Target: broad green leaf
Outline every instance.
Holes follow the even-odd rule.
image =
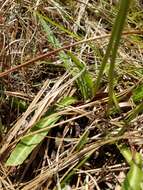
[[[14,150],[11,154],[9,158],[6,163],[6,166],[14,166],[22,164],[35,147],[42,141],[47,134],[48,134],[49,130],[42,132],[34,135],[22,138],[20,142],[19,142]],[[36,126],[32,128],[31,132],[36,131],[36,130],[44,128],[53,124],[59,119],[59,116],[55,117],[55,116],[50,118],[48,117],[44,118],[39,121],[36,125]]]
[[[66,97],[63,99],[57,104],[59,108],[63,107],[62,108],[68,105],[74,104],[76,102],[76,98],[72,97]]]
[[[124,182],[123,187],[122,185],[122,190],[142,190],[143,178],[143,172],[141,168],[140,169],[136,163],[135,163],[133,164],[132,164],[128,173]]]
[[[23,137],[19,143],[17,145],[11,154],[6,163],[6,166],[16,166],[22,164],[33,150],[45,137],[48,133],[51,128],[50,126],[51,126],[57,122],[60,118],[61,116],[54,114],[57,112],[53,112],[52,114],[43,118],[32,128],[30,132],[37,132],[37,134],[33,134],[28,136]],[[72,97],[66,97],[59,103],[62,107],[64,106],[68,106],[71,104],[77,102],[75,101],[77,100]],[[43,129],[49,126],[49,129],[46,130],[42,132],[38,133],[38,130]]]
[[[118,147],[121,153],[124,157],[130,166],[129,172],[128,172],[126,177],[124,181],[122,186],[122,190],[142,190],[143,178],[143,172],[142,168],[143,164],[141,155],[137,152],[133,152],[133,153],[130,151],[128,147],[124,146],[120,146]]]
[[[134,102],[139,102],[143,100],[143,85],[141,85],[137,87],[133,92],[133,97],[132,97]]]

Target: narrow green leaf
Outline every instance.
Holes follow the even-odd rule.
[[[121,32],[122,32],[126,17],[129,6],[131,0],[121,0],[120,3],[120,9],[116,17],[112,31],[109,43],[105,54],[103,58],[97,78],[95,85],[94,95],[95,93],[95,96],[97,92],[101,82],[104,70],[109,58],[111,58],[111,62],[109,70],[109,95],[110,103],[112,102],[113,94],[113,86],[114,74],[115,60],[119,43],[121,36]]]
[[[81,137],[79,141],[76,146],[76,151],[80,151],[88,141],[89,130],[86,130]]]
[[[86,67],[85,66],[75,55],[74,56],[72,52],[68,51],[67,50],[67,54],[72,60],[80,70],[82,70]]]
[[[77,172],[75,171],[80,168],[90,157],[93,153],[93,151],[90,151],[88,155],[84,156],[82,160],[80,160],[78,164],[73,168],[72,166],[70,171],[69,169],[69,171],[65,177],[61,182],[61,186],[63,189],[65,185],[69,183],[72,179],[73,175]]]
[[[77,57],[72,54],[72,52],[68,52],[67,54],[63,51],[62,50],[59,54],[60,59],[64,64],[64,66],[72,75],[74,77],[81,72],[82,72],[78,79],[76,81],[77,84],[83,97],[85,100],[91,98],[93,95],[94,88],[93,90],[93,88],[94,86],[92,77],[86,69],[86,66],[82,63],[81,63]],[[45,20],[40,14],[37,14],[40,22],[44,30],[47,35],[48,40],[55,48],[59,48],[61,47],[60,43],[56,37],[54,35],[50,27]],[[74,61],[74,65],[73,63]]]
[[[80,151],[83,147],[88,141],[89,130],[88,129],[86,130],[85,131],[79,139],[76,145],[73,147],[72,152],[75,150],[78,151]]]
[[[46,16],[41,15],[41,14],[36,11],[36,14],[40,17],[47,22],[48,22],[52,25],[57,27],[58,28],[62,31],[66,33],[70,36],[77,39],[81,40],[81,38],[76,34],[71,31],[63,26],[64,25],[61,25],[54,21],[46,15]]]
[[[89,72],[86,70],[86,66],[74,55],[73,54],[73,53],[68,51],[68,53],[67,53],[75,64],[79,70],[78,72],[82,71],[83,69],[84,71],[81,75],[81,76],[77,82],[81,92],[83,93],[81,94],[85,97],[83,98],[86,99],[93,97],[94,90],[94,86],[93,79]]]
[[[115,75],[114,77],[115,61],[116,57],[118,48],[119,46],[122,33],[125,22],[127,15],[128,11],[131,1],[132,0],[121,0],[120,2],[120,6],[119,11],[114,24],[112,32],[113,40],[111,52],[111,59],[109,71],[109,78],[108,76],[109,80],[109,106],[112,106],[113,101],[114,87],[114,79]]]
[[[129,122],[135,118],[139,113],[143,112],[143,103],[142,103],[137,106],[126,116],[125,121],[128,122]]]
[[[70,105],[76,103],[77,99],[74,97],[66,97],[63,99],[57,104],[59,108],[62,108],[68,105]]]

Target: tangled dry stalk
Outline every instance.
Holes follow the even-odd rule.
[[[75,1],[45,0],[25,1],[3,0],[0,3],[0,98],[0,190],[20,190],[69,189],[98,189],[96,190],[112,189],[116,190],[121,189],[121,185],[129,169],[129,166],[118,148],[117,144],[123,143],[127,145],[132,152],[139,152],[142,157],[143,106],[142,105],[143,96],[142,75],[143,46],[142,39],[143,33],[142,28],[143,24],[142,21],[143,17],[141,5],[137,1],[133,1],[122,37],[116,61],[114,88],[115,92],[115,105],[107,115],[109,97],[108,96],[108,74],[109,66],[107,65],[105,69],[100,88],[95,96],[85,99],[83,94],[91,90],[85,87],[92,84],[91,80],[96,81],[101,62],[106,50],[114,20],[118,10],[118,5],[116,1],[85,0]],[[20,165],[6,166],[6,162],[18,143],[23,142],[30,137],[35,137],[42,140],[37,143],[28,155],[26,151],[27,156]],[[45,119],[43,118],[55,119],[51,125],[47,124],[43,129],[39,123]],[[21,153],[14,160],[21,156]],[[26,144],[26,146],[31,146],[31,144]]]

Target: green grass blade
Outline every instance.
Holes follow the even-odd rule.
[[[103,60],[101,64],[99,72],[97,78],[95,85],[95,89],[94,94],[96,95],[97,92],[102,78],[105,67],[110,56],[114,40],[114,39],[116,32],[115,27],[113,27],[112,32],[112,36],[111,34],[110,40],[108,44],[106,52],[103,58]],[[115,23],[116,25],[117,20]]]
[[[77,57],[72,54],[72,52],[68,52],[67,54],[63,51],[62,50],[59,54],[60,59],[64,64],[64,66],[72,75],[74,77],[81,72],[81,76],[79,76],[79,77],[76,81],[77,84],[83,97],[85,100],[91,98],[93,95],[94,88],[93,90],[94,85],[92,77],[86,69],[86,66],[82,63],[81,63]],[[54,48],[58,48],[61,47],[61,46],[58,40],[54,35],[50,27],[40,14],[38,14],[38,17],[41,24],[44,30],[47,35],[48,41],[52,44]]]
[[[93,97],[94,90],[94,86],[93,79],[89,72],[86,70],[86,66],[81,62],[80,61],[76,56],[72,54],[73,53],[68,51],[67,55],[68,53],[68,55],[75,64],[78,69],[79,69],[78,73],[82,71],[83,70],[84,70],[83,72],[77,81],[78,85],[78,87],[79,87],[82,94],[85,100],[89,98]]]
[[[111,66],[110,64],[109,75],[110,75],[109,78],[110,86],[109,84],[110,91],[109,95],[113,93],[113,87],[112,82],[113,84],[113,78],[112,78],[114,70],[114,63],[116,55],[116,54],[118,47],[120,38],[119,37],[121,34],[126,16],[126,14],[125,14],[129,5],[126,4],[130,2],[130,0],[124,1],[125,0],[121,0],[121,4],[119,12],[115,20],[114,25],[112,29],[111,37],[109,42],[108,45],[107,49],[102,62],[101,65],[97,78],[95,85],[95,89],[94,94],[96,95],[98,89],[103,75],[104,70],[108,60],[112,53]],[[122,18],[120,17],[124,17],[125,16],[125,18]],[[123,23],[120,22],[124,21],[123,22]],[[121,27],[120,25],[121,23]]]
[[[76,146],[76,151],[80,151],[88,141],[89,131],[90,130],[86,130],[79,140],[79,141]]]
[[[143,112],[143,103],[140,104],[133,109],[126,117],[125,120],[127,123],[134,119],[135,117],[136,119],[136,117],[139,113]]]
[[[54,113],[50,115],[44,118],[43,118],[32,128],[30,132],[36,132],[37,130],[37,134],[30,135],[22,138],[20,142],[17,145],[14,150],[11,154],[6,163],[6,166],[16,166],[22,164],[33,150],[45,137],[48,133],[50,129],[50,128],[45,131],[38,133],[38,130],[43,129],[48,126],[50,126],[54,124],[59,120],[61,116],[57,115],[54,114],[57,112],[52,112]],[[76,101],[77,100],[72,97],[65,97],[59,104],[61,108],[62,105],[62,108],[66,106],[68,106],[72,104],[70,103],[75,103]]]
[[[114,43],[112,48],[112,52],[110,65],[109,72],[109,104],[111,107],[113,99],[114,82],[114,77],[115,61],[116,57],[122,33],[126,18],[130,4],[131,0],[121,0],[120,7],[115,23],[113,27],[114,35],[113,37],[115,42]]]
[[[89,133],[89,129],[85,130],[85,131],[79,139],[76,145],[73,147],[72,152],[75,150],[78,151],[80,151],[88,141],[88,137],[90,132]]]
[[[71,180],[77,169],[81,167],[87,160],[92,154],[94,152],[92,151],[90,152],[89,153],[89,154],[82,159],[74,168],[74,166],[72,167],[71,168],[68,172],[67,170],[67,173],[63,179],[61,181],[61,185],[62,189],[66,184],[68,184],[70,180]],[[80,138],[76,145],[75,146],[72,150],[71,152],[73,152],[75,150],[77,152],[81,150],[88,141],[89,130],[87,129]]]
[[[69,183],[72,179],[73,175],[77,172],[75,171],[80,168],[89,158],[93,153],[95,151],[91,151],[87,154],[89,155],[87,155],[80,161],[79,162],[75,167],[71,169],[65,177],[61,182],[61,186],[63,189],[65,185]]]
[[[47,22],[48,22],[52,25],[58,28],[65,33],[66,33],[71,37],[75,38],[79,40],[81,40],[81,37],[80,37],[76,34],[72,32],[66,28],[62,25],[61,25],[54,21],[50,18],[48,16],[44,16],[40,14],[37,12],[36,13],[37,15]]]

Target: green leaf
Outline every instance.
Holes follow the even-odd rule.
[[[31,132],[37,132],[38,133],[34,134],[27,136],[23,137],[19,143],[17,145],[11,154],[6,163],[6,166],[16,166],[22,164],[33,150],[45,137],[48,133],[51,128],[51,126],[57,122],[60,118],[61,116],[54,114],[57,112],[53,112],[52,114],[46,117],[41,119],[30,131]],[[76,99],[72,97],[66,97],[59,103],[62,107],[64,106],[68,106],[72,103],[75,103]],[[46,130],[39,133],[38,132],[38,130],[43,129],[47,127],[49,126],[49,129],[46,129]]]
[[[81,72],[83,69],[83,72],[77,81],[78,86],[85,100],[86,99],[93,97],[94,90],[94,86],[93,79],[89,72],[86,70],[86,66],[81,62],[80,61],[74,54],[73,56],[73,53],[68,51],[68,56],[70,56],[70,57],[75,64],[77,68],[78,68],[77,73]]]
[[[70,105],[76,103],[77,99],[74,97],[66,97],[63,99],[57,104],[59,108],[62,108],[68,105]]]
[[[134,102],[139,102],[143,100],[143,85],[141,85],[137,87],[133,92],[133,96],[132,97]]]
[[[112,106],[113,101],[114,87],[114,80],[115,76],[114,72],[115,66],[115,62],[119,45],[120,45],[120,41],[122,34],[122,33],[124,26],[128,11],[131,1],[132,0],[121,0],[120,2],[120,6],[119,11],[113,26],[111,38],[114,38],[111,40],[113,40],[111,44],[111,52],[110,65],[108,78],[109,80],[109,106]]]
[[[69,71],[72,75],[73,77],[77,76],[81,71],[81,74],[76,81],[77,84],[83,97],[85,100],[90,98],[92,97],[94,92],[93,87],[94,87],[93,80],[92,76],[89,73],[86,69],[86,66],[81,62],[80,62],[78,58],[71,53],[73,52],[68,52],[67,55],[64,51],[60,51],[59,54],[60,60],[64,63],[64,67],[65,67],[67,71]],[[60,48],[61,46],[59,41],[55,36],[53,33],[53,32],[50,27],[45,20],[45,17],[44,17],[39,14],[37,14],[37,15],[42,26],[44,30],[47,35],[48,41],[52,44],[54,48]]]
[[[80,151],[88,141],[88,137],[90,132],[89,132],[88,128],[82,135],[79,140],[77,144],[76,145],[75,149],[77,150],[75,151]]]
[[[11,154],[9,158],[6,163],[6,166],[16,166],[22,164],[35,147],[42,141],[47,134],[48,134],[49,130],[46,130],[46,131],[30,136],[22,138],[20,142],[19,142],[14,150]],[[55,117],[56,116],[52,117],[50,115],[50,118],[48,117],[42,119],[32,128],[31,132],[38,131],[38,129],[41,129],[51,125],[55,123],[59,118],[59,116]]]
[[[124,157],[130,166],[129,172],[128,172],[126,177],[124,181],[122,186],[122,190],[142,190],[143,178],[142,162],[142,158],[140,154],[138,152],[134,152],[132,153],[127,146],[118,146],[119,149],[121,153]]]
[[[87,154],[89,155],[84,156],[80,161],[79,159],[79,163],[75,165],[72,165],[70,169],[66,172],[64,176],[62,177],[61,182],[60,184],[62,188],[71,181],[73,176],[78,168],[80,168],[87,160],[92,155],[93,151],[91,151]],[[82,135],[76,145],[75,145],[70,154],[72,155],[71,153],[73,153],[73,151],[79,152],[84,146],[88,141],[89,130],[87,129]]]
[[[93,153],[93,151],[91,151],[87,154],[89,155],[84,156],[81,160],[80,159],[78,164],[71,167],[67,172],[64,178],[62,179],[60,184],[63,189],[67,183],[68,184],[72,179],[72,178],[76,172],[78,168],[79,169],[83,164],[84,166],[84,164],[90,157]]]
[[[26,110],[28,106],[27,107],[26,101],[25,101],[18,99],[20,98],[14,97],[10,100],[12,100],[12,106],[16,107],[15,108],[19,107],[17,108],[21,111],[25,111]]]
[[[103,75],[104,71],[109,59],[110,59],[110,64],[108,77],[109,83],[109,108],[111,104],[112,106],[113,101],[114,91],[114,80],[115,76],[114,73],[115,65],[115,61],[117,53],[118,48],[119,46],[122,33],[125,22],[130,4],[131,0],[121,0],[120,3],[120,7],[117,15],[113,26],[111,35],[110,40],[108,44],[106,52],[103,58],[103,60],[101,64],[97,78],[95,85],[95,89],[94,94],[96,95],[97,92],[99,87],[102,80]]]
[[[129,112],[129,113],[125,118],[125,122],[129,123],[130,121],[137,117],[137,115],[143,112],[143,103],[140,104],[134,108],[134,109]]]
[[[48,22],[52,25],[57,27],[58,28],[62,31],[66,33],[70,36],[77,39],[81,40],[81,38],[76,34],[71,31],[63,26],[64,25],[61,25],[50,18],[46,15],[47,16],[44,16],[40,14],[36,11],[35,13],[44,20],[46,21],[46,24]]]
[[[130,169],[123,184],[122,189],[123,190],[142,190],[141,185],[142,187],[143,179],[143,170],[142,172],[141,168],[138,167],[137,164],[132,164],[134,165],[131,165]]]

